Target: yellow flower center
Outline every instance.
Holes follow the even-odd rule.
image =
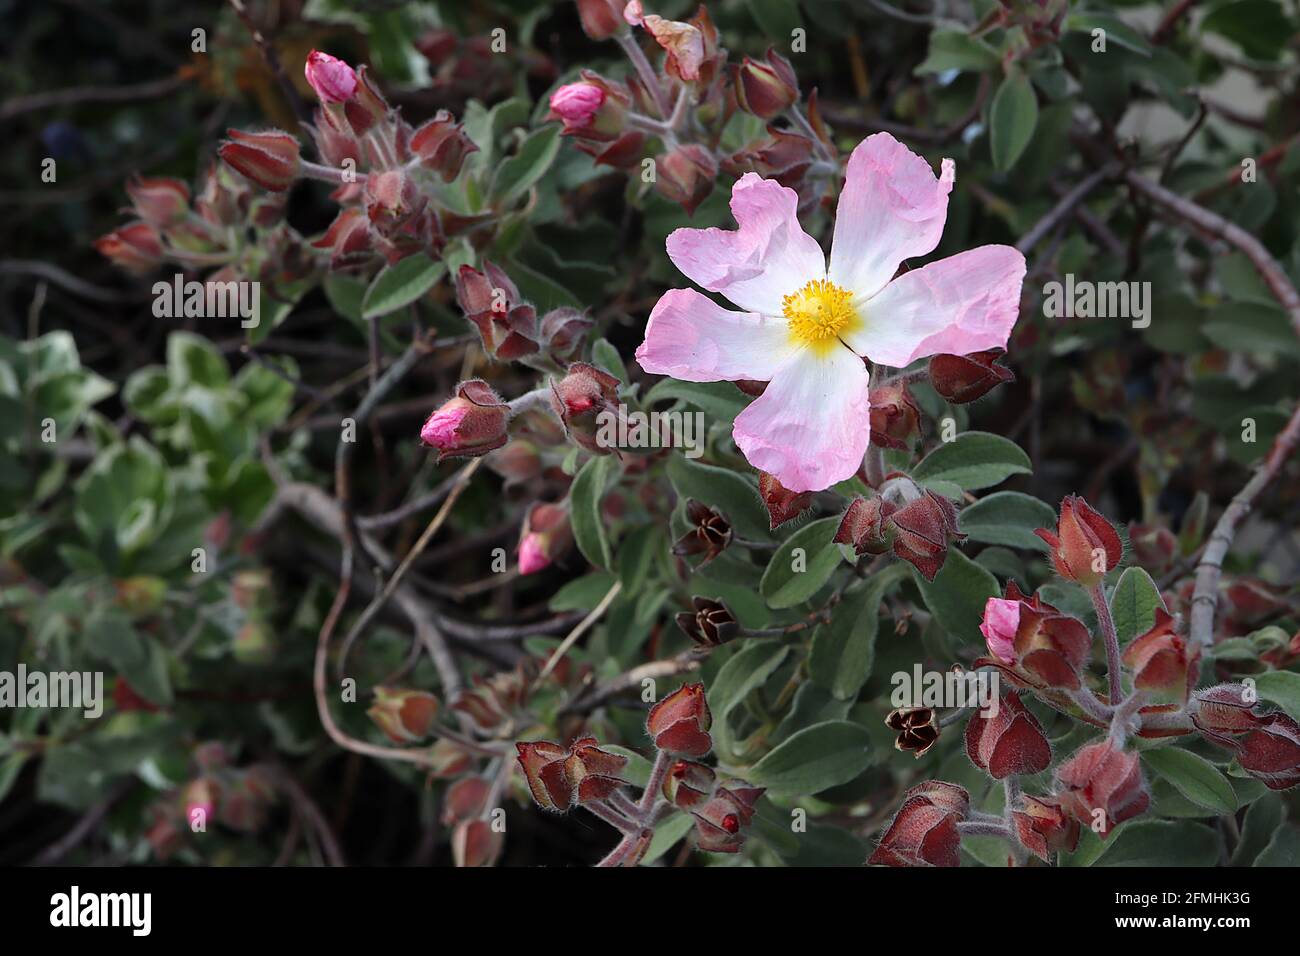
[[[809,347],[820,353],[826,352],[838,342],[841,334],[852,331],[860,324],[860,317],[853,305],[851,293],[826,279],[809,281],[803,288],[783,298],[783,312],[789,323],[790,337],[799,345]]]

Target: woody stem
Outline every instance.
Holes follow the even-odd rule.
[[[1113,707],[1120,702],[1122,691],[1120,665],[1120,653],[1117,634],[1112,614],[1105,596],[1102,584],[1099,582],[1088,590],[1102,631],[1106,647],[1109,693],[1109,702]]]
[[[631,836],[624,836],[611,852],[594,865],[598,867],[606,868],[619,866],[626,857],[632,846],[633,842]]]
[[[333,167],[310,162],[306,160],[300,160],[300,172],[307,177],[337,184],[349,182],[363,183],[367,181],[368,177],[366,173],[355,173],[353,179],[346,179],[343,171]]]
[[[633,34],[630,30],[621,32],[614,37],[631,62],[642,84],[653,99],[661,117],[668,119],[670,112],[659,78]]]

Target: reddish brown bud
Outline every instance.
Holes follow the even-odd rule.
[[[702,764],[687,760],[678,760],[672,766],[664,779],[662,791],[666,799],[675,806],[684,809],[699,805],[713,794],[717,777],[713,770]]]
[[[541,340],[548,352],[559,361],[568,362],[579,350],[586,335],[594,324],[594,318],[584,311],[568,307],[553,309],[541,318]]]
[[[687,144],[658,157],[656,161],[656,188],[665,199],[681,205],[690,216],[703,200],[712,192],[718,171],[718,166],[712,152],[697,144]]]
[[[744,832],[752,822],[754,812],[753,807],[759,796],[764,792],[764,788],[754,788],[743,785],[732,787],[718,787],[710,798],[690,811],[695,820],[695,826],[698,848],[707,852],[734,853],[740,851],[744,841]]]
[[[510,407],[482,380],[474,379],[461,383],[457,388],[457,395],[432,413],[421,429],[420,438],[425,445],[438,449],[440,461],[448,457],[478,457],[506,444]]]
[[[771,120],[782,113],[797,101],[799,92],[795,75],[788,61],[769,48],[765,64],[745,57],[740,65],[735,68],[735,91],[737,103],[741,109],[765,120]]]
[[[1057,769],[1056,776],[1062,789],[1060,795],[1063,807],[1081,824],[1092,829],[1104,839],[1121,823],[1146,811],[1150,801],[1143,779],[1137,754],[1121,751],[1109,739],[1084,746]]]
[[[933,581],[946,559],[948,537],[962,539],[966,536],[959,532],[955,508],[947,498],[928,490],[923,495],[895,511],[889,519],[896,529],[892,547],[896,556],[913,564],[928,581]]]
[[[623,3],[618,0],[577,0],[578,12],[583,30],[592,40],[604,40],[623,29],[625,25],[622,14]]]
[[[490,262],[484,262],[484,271],[479,271],[468,265],[462,265],[456,277],[456,292],[458,301],[467,318],[479,329],[485,353],[493,357],[508,361],[539,351],[536,313],[533,306],[521,303],[519,291],[503,270]]]
[[[967,753],[972,762],[995,779],[1002,779],[1011,775],[1027,775],[1039,773],[1047,768],[1051,761],[1052,754],[1050,745],[1038,721],[1023,704],[1016,693],[1008,692],[1001,700],[995,714],[986,717],[984,711],[976,711],[967,723],[965,741]]]
[[[441,109],[435,116],[416,129],[410,138],[409,150],[418,157],[421,165],[438,173],[444,181],[449,182],[459,174],[468,155],[479,149],[465,133],[461,124],[457,123],[449,112]]]
[[[1052,548],[1053,566],[1061,577],[1090,588],[1100,583],[1105,574],[1117,566],[1122,557],[1122,543],[1114,527],[1079,496],[1069,495],[1063,500],[1055,534],[1044,528],[1034,532]]]
[[[887,386],[869,390],[870,441],[883,448],[908,449],[911,440],[919,433],[920,413],[905,386]]]
[[[230,167],[267,190],[278,192],[288,189],[298,177],[300,165],[300,145],[297,139],[285,132],[274,130],[258,133],[251,133],[229,128],[226,133],[230,138],[219,147],[218,154]]]
[[[718,646],[734,638],[739,632],[739,625],[729,608],[721,602],[698,596],[694,596],[692,600],[694,612],[681,612],[676,615],[676,624],[696,643],[705,647],[713,647]]]
[[[793,492],[787,489],[772,475],[760,471],[758,480],[759,492],[768,511],[772,530],[797,516],[810,507],[814,495],[810,492]]]
[[[658,749],[689,756],[704,756],[713,747],[708,732],[711,726],[711,717],[702,683],[684,685],[651,708],[647,721],[647,730]]]
[[[459,821],[452,831],[451,844],[454,862],[457,867],[484,867],[493,866],[499,859],[504,848],[505,834],[494,829],[490,821],[481,819]]]
[[[880,555],[891,548],[895,530],[889,519],[896,509],[894,505],[880,497],[868,499],[859,497],[850,504],[842,519],[833,541],[839,544],[852,545],[859,556],[867,553]]]
[[[415,743],[423,740],[430,734],[440,704],[435,696],[426,692],[389,688],[380,686],[375,688],[375,704],[366,712],[393,742],[401,744]]]
[[[769,127],[767,137],[750,143],[723,161],[722,167],[729,174],[738,177],[747,172],[754,172],[766,179],[773,179],[782,185],[792,188],[796,188],[813,162],[814,141],[804,136]]]
[[[1174,619],[1162,608],[1156,608],[1154,627],[1127,645],[1122,656],[1122,662],[1134,672],[1134,687],[1153,693],[1154,699],[1185,702],[1198,679],[1201,653],[1200,645],[1174,632]]]
[[[960,861],[960,834],[958,823],[964,819],[969,811],[969,794],[961,787],[940,781],[927,781],[908,791],[898,812],[868,860],[868,864],[900,867],[911,866],[933,866],[956,867]]]
[[[1080,824],[1066,813],[1056,797],[1037,798],[1026,794],[1021,796],[1019,808],[1013,810],[1011,816],[1023,846],[1042,860],[1048,862],[1050,853],[1058,851],[1072,852],[1077,846],[1080,833]]]
[[[153,227],[144,222],[134,222],[95,240],[93,244],[96,250],[118,266],[134,273],[141,274],[154,269],[161,261],[163,251],[160,237]]]
[[[330,268],[336,270],[367,263],[372,257],[372,245],[368,219],[362,211],[355,207],[345,207],[338,215],[322,237],[311,243],[312,247],[331,250]]]
[[[137,176],[127,183],[126,188],[136,212],[141,219],[158,229],[165,229],[186,218],[189,211],[190,190],[183,181],[172,178],[143,178]]]
[[[370,173],[365,186],[365,202],[368,218],[382,235],[391,235],[425,208],[427,200],[406,171],[396,169]]]
[[[981,397],[998,385],[1014,381],[1015,377],[1011,370],[995,363],[995,359],[1004,354],[1003,348],[963,355],[940,354],[932,357],[929,364],[930,381],[938,394],[951,404],[962,404],[972,402]]]
[[[569,438],[585,449],[597,454],[607,454],[616,449],[600,440],[602,416],[616,413],[618,404],[617,390],[620,383],[618,379],[606,371],[590,364],[579,362],[569,366],[567,374],[559,381],[551,380],[551,406],[564,425]]]
[[[567,750],[556,744],[544,741],[517,743],[518,759],[535,801],[545,809],[564,812],[574,805],[605,799],[624,783],[619,776],[627,762],[627,758],[600,750],[595,737],[584,737],[575,741]]]

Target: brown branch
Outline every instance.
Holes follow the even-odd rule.
[[[1052,231],[1104,180],[1112,177],[1119,172],[1118,164],[1111,164],[1093,172],[1067,193],[1021,238],[1016,247],[1022,253],[1027,253]]]
[[[1191,637],[1205,647],[1214,644],[1214,622],[1222,564],[1241,522],[1253,507],[1253,502],[1275,476],[1300,441],[1300,407],[1296,408],[1262,464],[1225,510],[1211,534],[1196,571],[1189,626]],[[1300,294],[1279,264],[1256,237],[1218,215],[1130,170],[1125,175],[1125,180],[1134,191],[1142,194],[1171,216],[1209,236],[1228,243],[1247,257],[1285,311],[1296,333],[1300,337]]]
[[[265,63],[275,79],[291,109],[302,125],[309,126],[313,123],[311,112],[288,77],[274,48],[254,22],[242,0],[229,0],[230,5],[258,48]]]
[[[64,106],[77,105],[84,103],[116,103],[159,98],[172,92],[184,84],[185,78],[179,75],[172,75],[163,78],[134,85],[114,87],[94,86],[72,88],[14,97],[0,103],[0,121],[8,120],[23,113]]]

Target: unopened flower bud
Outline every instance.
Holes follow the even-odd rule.
[[[1114,527],[1080,497],[1069,494],[1062,502],[1056,533],[1043,529],[1036,530],[1035,534],[1047,543],[1052,550],[1053,564],[1058,575],[1086,587],[1094,587],[1100,583],[1105,574],[1117,566],[1122,557],[1122,543]]]
[[[396,689],[381,686],[374,688],[375,704],[366,713],[394,743],[402,744],[417,743],[428,737],[439,709],[439,703],[435,695],[422,691]]]
[[[1046,863],[1050,853],[1058,851],[1072,852],[1077,846],[1080,834],[1080,825],[1065,812],[1059,799],[1052,797],[1035,797],[1024,793],[1020,799],[1020,805],[1011,812],[1012,821],[1016,827],[1022,845]]]
[[[765,789],[742,785],[738,787],[718,787],[711,798],[695,807],[690,811],[695,820],[696,848],[707,852],[724,853],[736,853],[743,847],[745,832],[751,824],[754,814],[754,804]]]
[[[448,457],[478,457],[506,444],[510,413],[508,405],[482,380],[475,379],[461,383],[457,388],[457,395],[434,412],[423,425],[420,436],[423,443],[439,450],[439,462]]]
[[[994,713],[987,717],[982,709],[974,712],[968,721],[965,733],[966,752],[972,762],[995,779],[1001,779],[1013,775],[1032,775],[1045,770],[1051,762],[1052,750],[1040,724],[1015,692],[1008,692],[1003,696]]]
[[[981,397],[998,385],[1014,381],[1015,377],[1011,370],[1001,365],[995,364],[995,360],[1005,352],[1001,348],[963,355],[938,354],[931,358],[928,368],[931,383],[940,396],[953,405],[972,402]]]
[[[882,554],[890,549],[895,532],[892,523],[888,520],[897,508],[880,496],[869,499],[858,497],[850,504],[841,520],[833,541],[839,544],[852,545],[859,556],[866,554]]]
[[[785,488],[773,475],[760,471],[758,483],[760,495],[767,509],[772,530],[799,515],[811,506],[813,496],[812,492],[793,492]]]
[[[549,566],[569,550],[574,541],[567,508],[562,505],[538,503],[531,507],[524,521],[518,548],[519,572],[525,575],[535,573]]]
[[[304,70],[307,81],[323,104],[332,104],[345,103],[353,97],[357,90],[358,80],[355,71],[344,61],[319,51],[312,50],[306,60]]]
[[[410,138],[409,149],[418,158],[422,166],[438,173],[444,182],[450,182],[459,174],[468,155],[479,149],[465,133],[462,125],[456,122],[451,113],[441,109],[435,116],[416,129]]]
[[[275,130],[258,133],[251,133],[229,128],[226,133],[230,138],[219,147],[218,154],[230,167],[267,190],[278,192],[288,189],[298,177],[300,166],[300,145],[298,140],[287,133]]]
[[[381,234],[390,235],[408,222],[426,206],[427,198],[417,187],[409,174],[402,168],[369,173],[365,188],[365,199],[368,218]]]
[[[701,803],[712,795],[716,781],[716,775],[712,769],[697,762],[681,759],[674,762],[665,776],[662,789],[663,794],[668,801],[678,808],[686,809]]]
[[[898,812],[868,860],[868,864],[901,867],[919,866],[954,867],[959,866],[961,836],[958,825],[969,813],[969,793],[961,787],[941,781],[928,781],[908,790]]]
[[[466,316],[478,329],[485,352],[492,357],[504,360],[513,360],[539,351],[536,313],[533,307],[521,302],[518,289],[505,273],[493,263],[485,261],[481,272],[468,265],[462,265],[456,277],[457,299]]]
[[[896,530],[893,545],[894,553],[900,558],[913,564],[926,580],[933,581],[946,560],[948,538],[964,539],[965,535],[959,532],[955,508],[947,498],[928,490],[923,495],[895,511],[889,518]]]
[[[740,108],[764,120],[771,120],[782,113],[797,101],[799,92],[794,73],[788,61],[769,47],[766,63],[760,63],[746,56],[736,69],[735,84],[736,101]]]
[[[600,749],[594,736],[577,739],[568,749],[547,741],[517,743],[518,759],[535,801],[545,809],[564,812],[574,805],[606,799],[622,785],[621,773],[628,759]]]
[[[563,135],[605,141],[615,140],[624,128],[625,106],[598,84],[587,80],[560,86],[551,96],[549,101],[550,111],[549,118],[557,118],[563,121]]]
[[[621,0],[577,0],[577,6],[582,28],[589,38],[596,40],[604,40],[619,32],[625,26],[621,11],[626,4]]]
[[[697,144],[686,144],[656,159],[656,188],[667,200],[681,205],[688,215],[692,215],[701,202],[712,192],[718,172],[718,166],[712,152]]]
[[[143,274],[155,268],[162,260],[163,251],[160,237],[153,227],[144,222],[134,222],[94,240],[96,250],[118,266],[136,274]]]
[[[189,211],[190,191],[188,186],[179,179],[160,177],[152,178],[136,177],[127,183],[126,188],[138,216],[156,229],[163,230],[185,219]]]
[[[1061,788],[1062,805],[1084,826],[1090,827],[1104,839],[1121,823],[1144,812],[1151,801],[1145,787],[1137,754],[1118,749],[1113,742],[1108,739],[1097,743],[1085,745],[1057,769],[1056,776]]]
[[[1121,662],[1133,671],[1134,687],[1149,692],[1155,700],[1185,702],[1194,687],[1199,674],[1201,652],[1200,645],[1175,632],[1174,619],[1162,608],[1156,607],[1154,626],[1143,634],[1133,639],[1124,649]]]
[[[618,404],[617,390],[620,383],[617,378],[604,370],[587,363],[578,362],[569,366],[567,374],[560,381],[551,380],[551,406],[563,423],[569,438],[585,449],[597,454],[607,454],[617,449],[601,443],[600,438],[603,416],[616,412]]]
[[[647,730],[658,749],[688,756],[704,756],[713,746],[708,732],[712,721],[702,683],[684,685],[657,703],[650,711],[647,721]]]
[[[568,362],[579,351],[585,337],[594,324],[594,319],[589,313],[569,307],[562,307],[550,311],[542,317],[540,326],[541,340],[547,350],[553,357],[562,362]]]
[[[919,433],[920,413],[905,386],[898,385],[871,389],[869,393],[869,404],[870,442],[884,448],[903,449],[909,447],[910,440]]]

